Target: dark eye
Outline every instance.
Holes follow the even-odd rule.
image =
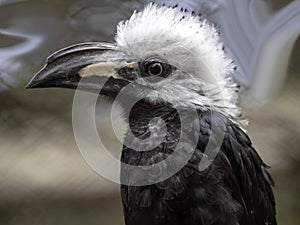
[[[148,67],[147,71],[150,76],[159,76],[163,74],[164,70],[164,68],[162,64],[158,62],[153,62],[155,63],[151,63]]]
[[[172,70],[172,66],[165,62],[162,62],[155,59],[149,59],[144,61],[140,64],[141,72],[141,76],[144,77],[152,77],[150,76],[157,77],[162,77],[166,78],[167,77],[171,74]]]

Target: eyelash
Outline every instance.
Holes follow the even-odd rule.
[[[162,72],[158,75],[157,76],[166,78],[167,77],[170,75],[173,69],[172,66],[165,62],[162,62],[158,60],[153,59],[151,60],[147,59],[149,60],[146,60],[141,63],[140,64],[140,69],[142,73],[141,75],[144,77],[152,76],[156,76],[154,75],[149,74],[149,70],[151,65],[153,65],[157,64],[161,66]]]

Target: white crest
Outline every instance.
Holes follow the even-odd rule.
[[[240,115],[240,111],[236,104],[237,102],[236,85],[232,82],[231,75],[234,70],[234,65],[229,57],[224,53],[223,44],[220,39],[218,31],[212,24],[191,13],[182,11],[171,7],[159,6],[156,4],[148,4],[142,12],[135,11],[129,20],[120,22],[118,26],[117,34],[115,38],[118,47],[125,51],[130,56],[137,60],[142,60],[148,57],[156,55],[165,59],[172,65],[179,69],[182,73],[176,72],[162,82],[155,84],[151,84],[155,91],[148,93],[147,97],[154,100],[159,97],[166,100],[178,98],[178,104],[187,105],[192,104],[205,109],[211,107],[225,114],[234,120],[238,119]],[[204,92],[205,96],[199,94],[199,92]]]

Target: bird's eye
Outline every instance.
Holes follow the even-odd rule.
[[[147,71],[150,76],[159,76],[163,74],[164,70],[164,68],[162,64],[157,62],[153,62],[155,63],[151,63],[148,67]]]
[[[141,73],[142,77],[152,77],[150,76],[159,77],[163,77],[165,78],[169,76],[172,71],[172,66],[165,62],[161,62],[157,60],[151,59],[150,60],[146,60],[141,63],[140,65]]]

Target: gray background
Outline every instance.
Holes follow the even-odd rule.
[[[71,115],[73,91],[56,89],[44,90],[24,90],[24,86],[32,76],[43,64],[46,57],[54,51],[73,43],[88,41],[112,41],[117,22],[129,16],[133,7],[140,7],[141,2],[126,1],[68,0],[60,1],[56,0],[8,1],[0,0],[0,144],[0,224],[9,225],[28,225],[55,224],[59,225],[94,224],[123,224],[122,212],[118,186],[97,175],[85,162],[76,146],[72,130]],[[250,120],[249,134],[255,146],[268,164],[272,166],[271,172],[276,182],[275,192],[278,205],[278,216],[279,224],[288,225],[300,224],[300,178],[298,173],[300,168],[300,119],[299,115],[300,103],[300,69],[299,65],[300,55],[300,42],[298,41],[292,55],[287,78],[279,96],[266,105],[249,109],[245,113]],[[273,5],[275,11],[291,1],[286,0],[276,0]],[[103,134],[108,144],[115,145],[115,139],[109,139],[108,131]],[[118,158],[119,152],[113,152]]]

